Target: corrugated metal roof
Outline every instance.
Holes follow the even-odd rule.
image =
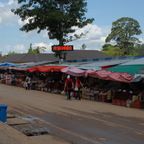
[[[28,67],[26,68],[39,66],[46,65],[50,65],[54,63],[57,63],[57,61],[41,61],[43,62],[38,62],[24,63],[19,65],[19,67],[24,68],[25,68]]]
[[[5,62],[20,63],[34,62],[49,61],[56,61],[60,60],[53,55],[55,54],[49,53],[40,53],[36,54],[32,53],[29,53],[25,54],[21,54],[11,55],[5,58],[1,59],[1,62]],[[68,51],[64,52],[66,53],[66,60],[79,60],[92,59],[96,58],[94,59],[105,58],[109,58],[110,56],[106,54],[96,50],[76,50],[72,51]]]
[[[144,65],[144,58],[138,58],[140,59],[136,59],[132,61],[126,62],[128,63],[121,64],[124,65],[135,65],[140,64]]]
[[[122,60],[107,60],[95,62],[66,62],[68,63],[64,62],[66,63],[56,64],[59,65],[64,66],[75,67],[83,69],[90,69],[97,70],[101,70],[103,66],[108,66],[117,65],[128,62],[129,61],[131,61],[131,59],[126,59]],[[55,64],[50,64],[53,65],[57,65]]]
[[[94,66],[100,67],[105,66],[116,65],[124,63],[131,61],[132,60],[104,60],[106,61],[93,62],[89,62],[86,64],[82,64],[81,66],[91,67]]]

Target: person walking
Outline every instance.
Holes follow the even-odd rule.
[[[25,80],[25,89],[28,90],[30,89],[31,79],[27,74],[27,76]]]
[[[81,87],[83,87],[83,85],[79,78],[77,77],[75,77],[75,86],[74,90],[76,93],[76,99],[82,100],[81,99]]]
[[[70,75],[68,75],[66,81],[65,79],[64,92],[66,89],[67,93],[67,100],[71,100],[71,93],[73,89],[74,85],[73,81],[70,77]]]

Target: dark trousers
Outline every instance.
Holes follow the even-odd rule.
[[[98,97],[98,101],[102,101],[102,95],[99,94]]]
[[[79,86],[78,91],[76,91],[76,99],[82,100],[81,99],[81,95],[80,88]]]
[[[31,84],[27,83],[26,88],[26,90],[29,90],[30,89],[30,85]]]
[[[67,100],[71,100],[71,94],[72,90],[71,89],[67,89]]]

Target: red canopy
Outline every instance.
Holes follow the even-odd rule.
[[[38,68],[36,67],[31,67],[33,68],[28,68],[27,71],[30,72],[38,71]]]
[[[87,74],[92,77],[95,77],[100,79],[109,80],[117,81],[129,83],[133,80],[133,75],[127,74],[129,73],[122,73],[109,71],[104,70],[100,71],[96,71],[92,73]]]
[[[60,72],[60,71],[67,74],[74,76],[89,76],[94,77],[105,80],[110,80],[123,82],[130,83],[133,79],[134,76],[127,73],[123,73],[108,71],[104,70],[100,71],[88,70],[84,70],[77,68],[71,68],[67,66],[37,66],[39,67],[28,68],[27,71],[32,72],[36,71],[43,72],[49,72],[51,71]]]
[[[110,65],[106,66],[102,66],[102,70],[110,68],[115,66],[117,65]]]
[[[88,69],[90,70],[86,70],[85,72],[85,76],[86,76],[90,75],[95,74],[96,71],[94,70]]]
[[[79,77],[80,76],[85,76],[85,70],[84,70],[77,68],[68,68],[70,67],[62,69],[61,68],[61,72],[65,73],[70,75]]]
[[[68,66],[37,66],[39,67],[28,68],[27,71],[30,72],[38,71],[41,72],[50,72],[51,71],[60,72],[60,70],[67,67]]]
[[[64,73],[65,73],[71,68],[69,67],[65,67],[67,68],[62,68],[60,71]]]
[[[59,72],[62,70],[60,69],[67,68],[67,66],[66,66],[53,66],[52,69],[52,71]]]

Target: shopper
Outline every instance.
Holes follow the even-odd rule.
[[[66,89],[67,93],[67,100],[71,100],[71,93],[74,87],[74,85],[73,81],[70,77],[70,75],[68,75],[66,81],[65,79],[64,92]]]
[[[30,89],[31,79],[27,74],[27,76],[25,80],[25,86],[26,90],[29,90]]]
[[[78,77],[75,77],[75,88],[74,88],[76,95],[76,99],[81,100],[81,88],[83,88],[83,84],[82,83]]]

